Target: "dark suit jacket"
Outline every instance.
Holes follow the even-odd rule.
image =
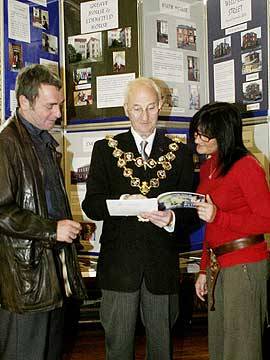
[[[123,194],[139,194],[139,189],[130,185],[130,178],[123,177],[123,169],[117,168],[117,159],[112,154],[113,149],[108,146],[108,142],[104,139],[96,142],[93,150],[87,185],[87,192],[82,207],[87,216],[94,220],[104,220],[101,238],[101,248],[98,266],[98,277],[101,288],[110,290],[131,292],[138,289],[143,277],[147,287],[152,293],[161,294],[176,293],[178,289],[179,277],[179,261],[178,248],[180,239],[176,239],[175,233],[171,233],[148,222],[139,222],[137,217],[111,217],[108,212],[105,199],[118,199]],[[192,191],[193,169],[192,155],[184,144],[179,144],[179,150],[175,151],[176,158],[172,163],[172,169],[167,172],[167,178],[160,181],[160,186],[150,190],[146,197],[156,197],[161,193],[178,190],[185,191]],[[155,159],[168,152],[168,145],[172,142],[161,131],[157,131],[150,156]],[[114,136],[118,141],[118,147],[126,152],[131,151],[135,156],[139,156],[135,141],[130,131]],[[133,162],[129,162],[127,166],[134,170],[134,176],[147,180],[156,176],[157,169],[161,169],[160,165],[153,169],[137,168]],[[175,211],[176,217],[176,227],[181,223],[192,220],[192,209],[179,209]]]

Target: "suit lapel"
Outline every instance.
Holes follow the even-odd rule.
[[[119,145],[118,145],[121,149],[122,150],[126,152],[131,152],[133,153],[135,157],[140,156],[140,155],[137,148],[136,143],[132,134],[130,130],[127,132],[122,134],[121,139],[119,142]]]
[[[153,144],[151,152],[150,157],[156,160],[162,155],[163,155],[168,152],[168,140],[165,136],[165,132],[157,129]]]

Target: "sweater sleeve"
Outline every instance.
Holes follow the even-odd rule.
[[[238,185],[241,192],[250,211],[248,214],[242,212],[238,214],[232,211],[228,212],[218,209],[213,223],[225,229],[228,229],[232,231],[241,233],[242,232],[252,234],[266,233],[270,231],[270,193],[264,170],[254,157],[249,156],[240,160],[232,171],[233,179]]]

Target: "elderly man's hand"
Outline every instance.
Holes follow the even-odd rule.
[[[173,218],[173,214],[171,210],[167,210],[165,211],[160,211],[144,212],[140,214],[141,217],[145,219],[147,219],[155,225],[161,228],[162,228],[169,225],[171,222]]]

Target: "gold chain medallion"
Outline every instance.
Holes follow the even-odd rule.
[[[123,176],[129,178],[130,178],[130,183],[132,187],[138,187],[140,191],[143,195],[147,195],[151,189],[159,187],[161,180],[166,178],[166,171],[172,170],[172,166],[171,162],[175,160],[176,156],[174,153],[179,149],[179,145],[175,142],[180,142],[178,138],[174,138],[172,143],[169,146],[169,151],[164,155],[160,156],[157,160],[150,158],[144,161],[141,156],[137,157],[131,152],[125,152],[117,147],[119,142],[113,138],[115,137],[109,135],[105,138],[108,142],[108,146],[114,149],[112,153],[113,157],[117,158],[117,166],[123,170]],[[151,170],[158,166],[156,165],[161,165],[162,169],[157,170],[156,178],[151,178],[149,182],[147,181],[142,181],[137,177],[133,177],[133,169],[127,167],[129,162],[133,162],[135,166],[139,168],[143,166],[148,166]]]

